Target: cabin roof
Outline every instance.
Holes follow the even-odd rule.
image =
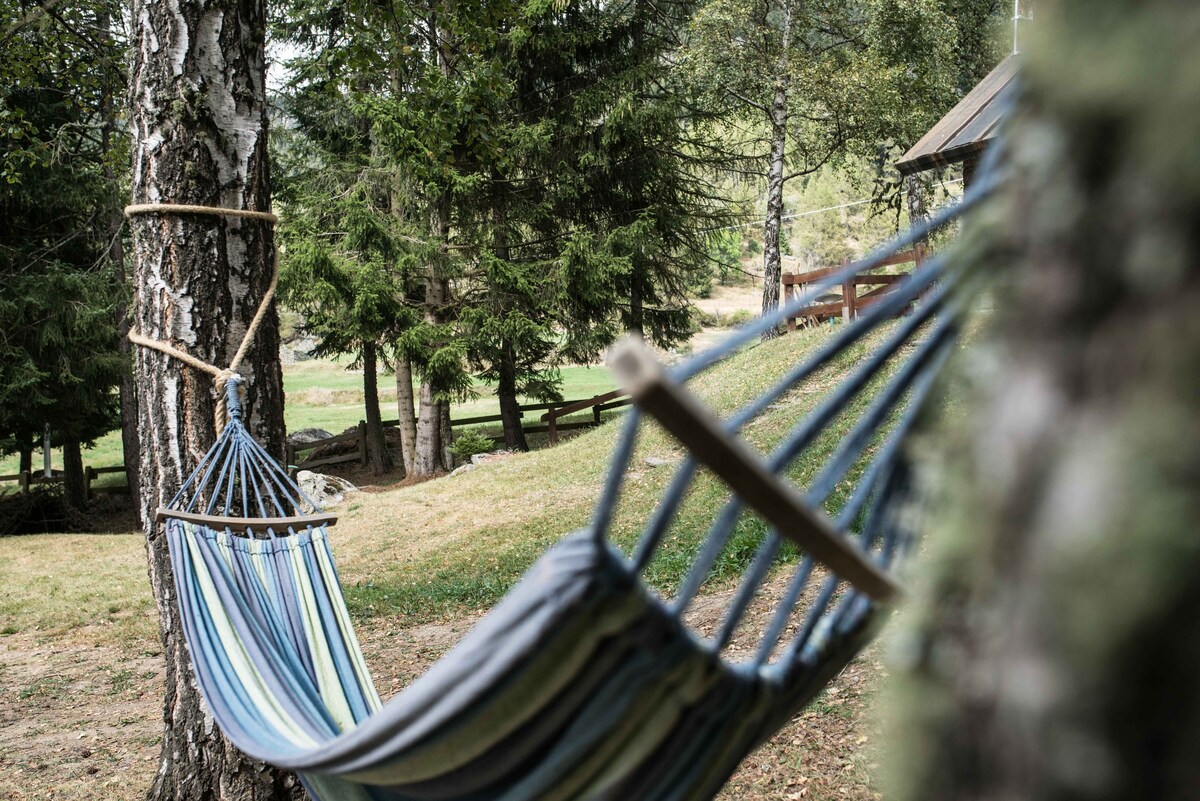
[[[981,152],[994,135],[1003,116],[1003,104],[1001,98],[1005,89],[1016,79],[1018,63],[1017,55],[1009,55],[908,151],[896,164],[901,174],[907,175],[963,161]]]

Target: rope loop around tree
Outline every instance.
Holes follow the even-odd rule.
[[[271,281],[229,367],[222,368],[204,361],[162,340],[150,338],[132,330],[127,335],[130,342],[142,347],[155,350],[213,377],[216,393],[215,426],[218,436],[231,419],[241,420],[241,404],[242,378],[238,371],[260,327],[276,291],[279,277],[279,254],[277,246],[273,251],[273,269]],[[126,206],[124,212],[127,217],[150,213],[193,214],[259,220],[275,225],[278,221],[278,216],[270,212],[197,205],[161,203],[145,203]]]

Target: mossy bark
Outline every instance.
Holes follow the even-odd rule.
[[[985,343],[968,353],[969,419],[947,443],[952,457],[942,483],[948,509],[927,548],[923,596],[898,649],[908,676],[899,694],[892,753],[897,799],[1196,799],[1200,790],[1200,536],[1200,242],[1200,7],[1190,3],[1061,0],[1042,9],[1030,37],[1021,102],[1009,133],[1014,177],[990,220],[968,232],[959,253],[993,276],[997,311]]]

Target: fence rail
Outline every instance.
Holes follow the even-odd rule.
[[[795,331],[798,320],[812,320],[818,322],[835,319],[851,320],[857,317],[859,312],[880,301],[899,284],[908,279],[909,273],[892,274],[858,274],[846,280],[840,287],[840,295],[832,294],[817,298],[796,316],[787,320],[787,331]],[[791,301],[795,293],[804,291],[808,285],[825,278],[843,268],[847,262],[840,266],[819,269],[801,273],[783,273],[782,278],[785,303]],[[892,255],[879,264],[878,268],[908,264],[921,265],[926,255],[923,247],[919,245],[910,250]],[[876,287],[860,295],[859,287]]]
[[[545,411],[538,418],[544,425],[521,425],[525,433],[547,433],[551,444],[557,444],[559,432],[600,426],[603,412],[623,407],[632,402],[621,389],[590,398],[543,403],[526,404],[518,407],[519,415],[524,421],[526,412]],[[356,462],[367,465],[366,422],[361,420],[353,430],[331,437],[295,445],[288,443],[286,463],[296,469],[310,469],[323,466]],[[318,451],[324,447],[352,441],[358,446],[352,451],[315,458],[300,458],[303,453]],[[503,422],[501,414],[452,419],[450,423],[452,429],[465,426]],[[591,420],[560,422],[560,419],[592,408]],[[384,429],[399,426],[399,419],[382,420]],[[495,442],[503,442],[503,437],[492,437]]]
[[[98,494],[129,494],[128,479],[124,485],[106,486],[92,486],[97,476],[107,474],[126,474],[124,465],[113,466],[99,467],[85,466],[84,471],[85,490],[89,499]],[[28,493],[34,486],[46,484],[62,484],[65,480],[63,470],[53,469],[49,478],[40,471],[22,471],[16,474],[0,475],[0,483],[16,482],[20,493]]]

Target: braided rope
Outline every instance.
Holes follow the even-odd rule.
[[[238,375],[238,369],[259,329],[277,289],[279,274],[279,255],[276,247],[273,252],[273,270],[270,283],[230,365],[226,368],[221,368],[200,359],[162,340],[149,338],[131,330],[127,334],[129,341],[142,347],[152,349],[164,354],[213,377],[217,396],[214,418],[215,427],[218,434],[225,428],[230,419],[226,389],[229,381]],[[210,215],[225,217],[255,219],[274,224],[278,222],[278,216],[269,212],[185,204],[147,203],[126,206],[124,212],[126,216],[150,213],[168,213]]]

